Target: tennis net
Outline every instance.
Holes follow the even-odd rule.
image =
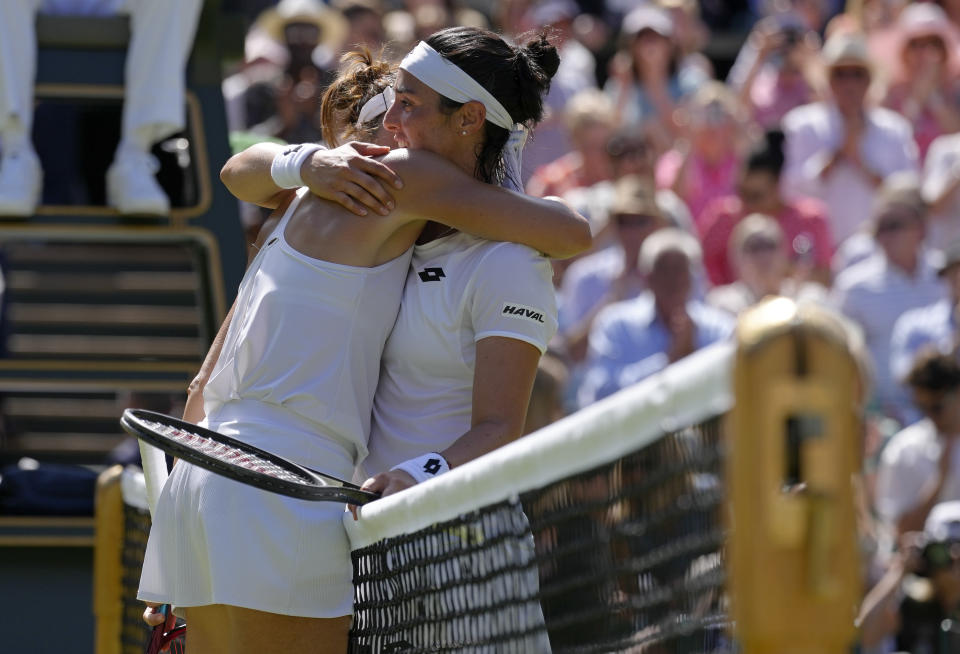
[[[689,358],[634,387],[428,483],[364,507],[360,521],[346,520],[354,550],[355,618],[351,639],[351,652],[604,652],[615,651],[696,653],[732,651],[725,584],[725,537],[722,517],[724,449],[722,416],[732,407],[732,346],[717,346]]]

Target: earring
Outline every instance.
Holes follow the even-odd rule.
[[[461,133],[462,136],[466,136],[467,134],[467,130],[462,130]]]

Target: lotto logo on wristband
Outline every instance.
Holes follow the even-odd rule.
[[[406,461],[393,467],[392,470],[400,470],[407,473],[418,483],[434,478],[450,470],[449,464],[440,453],[431,452]]]

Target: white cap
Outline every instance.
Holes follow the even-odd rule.
[[[937,542],[960,541],[960,501],[950,501],[939,503],[933,507],[925,523],[924,532],[930,540]]]
[[[621,30],[624,35],[635,35],[646,29],[651,30],[667,38],[672,37],[674,31],[672,18],[667,12],[657,7],[649,5],[643,5],[633,10],[624,17]]]

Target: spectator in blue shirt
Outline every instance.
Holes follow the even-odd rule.
[[[921,350],[933,347],[944,353],[955,351],[958,344],[958,328],[956,310],[960,302],[960,241],[956,241],[946,248],[943,260],[938,269],[939,276],[945,283],[949,296],[931,304],[906,311],[894,323],[890,347],[890,375],[902,384],[916,356]],[[913,423],[921,417],[908,398],[905,390],[902,396],[902,412],[906,423]]]
[[[578,391],[578,402],[584,406],[637,382],[701,348],[727,338],[733,331],[734,321],[728,314],[691,298],[694,272],[700,265],[701,251],[696,239],[686,232],[673,228],[664,228],[653,233],[644,242],[640,250],[638,266],[647,283],[648,290],[636,298],[610,305],[599,314],[590,333],[587,360],[587,372]]]

